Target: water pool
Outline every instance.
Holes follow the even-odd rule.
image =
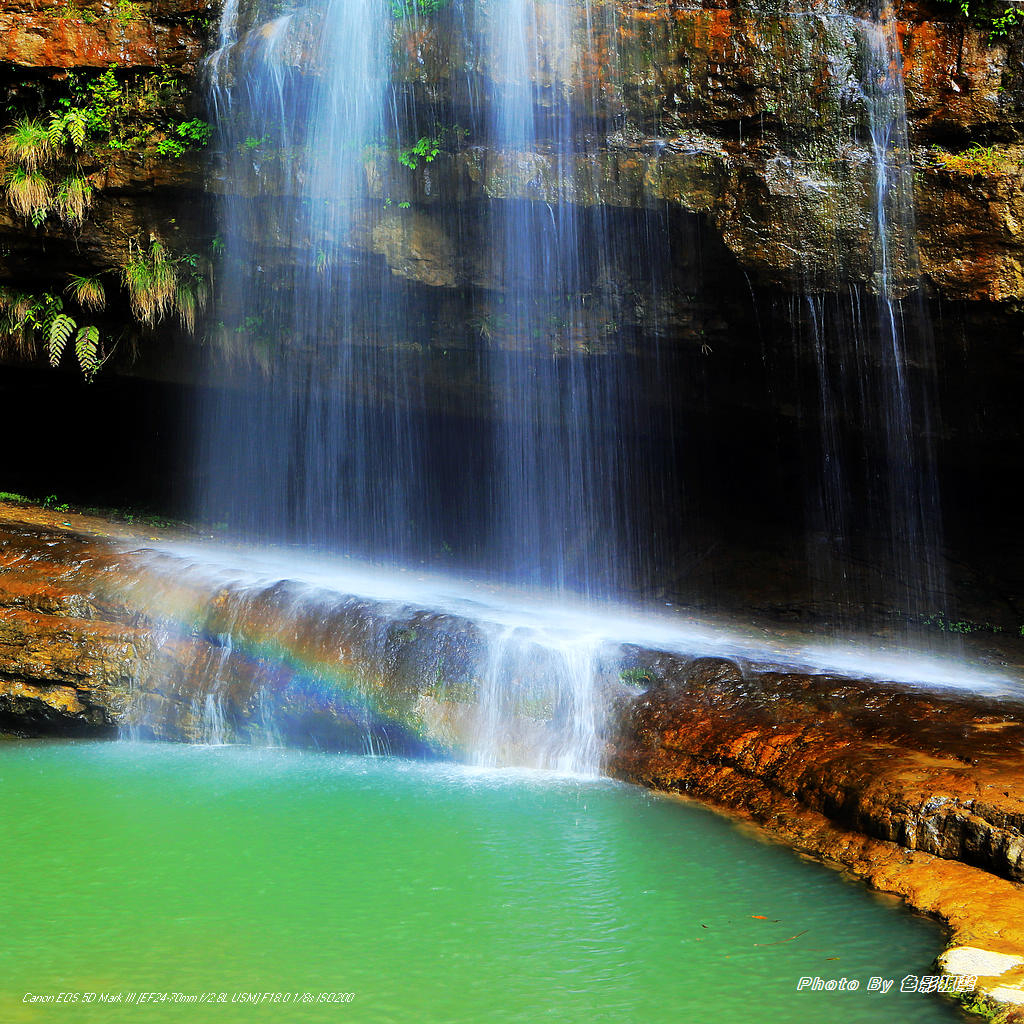
[[[925,975],[942,942],[938,926],[701,808],[606,780],[288,750],[128,743],[0,743],[0,861],[6,870],[0,905],[0,1021],[349,1021],[361,1024],[529,1022],[825,1022],[962,1020],[958,1010],[939,998],[899,992],[905,974]],[[860,991],[796,991],[804,976],[859,981]],[[130,1005],[122,1000],[141,993],[180,993],[181,1000]],[[71,1004],[25,1002],[27,996],[79,995]],[[896,981],[888,995],[867,992],[871,977]],[[248,993],[280,994],[281,1002],[239,1002]],[[302,1002],[306,997],[348,999],[352,1002]],[[104,993],[123,1002],[100,1005]]]

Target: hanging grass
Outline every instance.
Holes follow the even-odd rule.
[[[175,294],[175,307],[181,323],[189,333],[194,333],[198,308],[197,299],[194,288],[187,283],[180,283],[177,288]]]
[[[128,259],[122,268],[122,276],[129,293],[133,314],[146,325],[153,326],[173,309],[177,284],[176,269],[172,260],[168,259],[166,249],[159,240],[153,240],[148,252],[138,245],[134,244]]]
[[[209,291],[206,281],[200,276],[193,273],[190,279],[182,281],[177,288],[175,301],[178,315],[183,327],[190,333],[195,333],[197,315],[205,311],[209,296]]]
[[[73,226],[81,226],[87,212],[92,203],[93,189],[85,177],[72,175],[66,178],[56,186],[53,197],[53,206],[59,218],[66,223]]]
[[[56,154],[56,149],[44,124],[38,119],[24,118],[16,122],[8,134],[4,137],[2,145],[5,156],[29,172],[33,172],[51,160]]]
[[[15,167],[8,171],[6,178],[6,185],[9,202],[17,214],[31,220],[35,223],[41,222],[49,208],[52,198],[52,189],[50,183],[39,170],[29,171],[21,167]]]
[[[122,278],[129,292],[133,313],[142,323],[152,327],[167,315],[176,314],[189,333],[194,332],[198,315],[205,309],[209,297],[206,282],[197,270],[197,256],[179,256],[169,251],[159,239],[152,239],[148,251],[138,244],[133,245],[128,259],[122,267]]]
[[[159,240],[153,240],[151,248],[152,270],[152,284],[153,294],[159,306],[162,315],[172,312],[175,307],[175,301],[179,280],[177,261]]]
[[[69,274],[70,282],[65,291],[78,305],[87,310],[96,311],[102,310],[106,304],[106,297],[105,288],[99,276],[88,276]]]
[[[34,305],[32,297],[15,289],[4,287],[0,289],[0,350],[12,351],[21,356],[29,356],[35,353],[35,339],[32,325],[29,321],[29,314]]]

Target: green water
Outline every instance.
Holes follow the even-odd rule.
[[[611,782],[479,771],[455,766],[288,751],[118,743],[0,743],[0,866],[0,1021],[233,1021],[466,1022],[760,1022],[955,1021],[958,1011],[934,996],[898,993],[904,974],[926,974],[942,939],[937,927],[778,846],[758,841],[718,815]],[[85,1004],[86,993],[175,992],[223,1003]],[[797,980],[802,976],[859,979],[861,992],[796,993]],[[244,1004],[230,1000],[246,993],[280,993],[289,1003]],[[77,1004],[25,1003],[25,995],[79,994]],[[322,993],[355,993],[352,1003],[295,1003]],[[872,975],[896,981],[887,996],[863,991]]]

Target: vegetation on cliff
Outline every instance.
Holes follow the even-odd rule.
[[[174,315],[184,332],[192,331],[205,300],[209,267],[192,249],[196,233],[181,213],[181,184],[196,178],[200,161],[194,159],[208,143],[213,130],[194,107],[194,60],[203,52],[212,23],[207,7],[198,13],[186,4],[152,5],[121,0],[115,4],[74,4],[32,13],[10,29],[5,42],[10,69],[0,79],[6,98],[7,122],[0,125],[0,175],[7,210],[0,209],[0,355],[21,361],[42,358],[57,367],[70,347],[85,378],[90,380],[116,352],[129,357],[167,315]],[[172,200],[163,202],[160,193],[163,181],[175,192]]]

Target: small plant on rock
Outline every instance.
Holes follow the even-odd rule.
[[[76,175],[71,175],[59,183],[54,191],[53,200],[53,207],[59,218],[66,223],[76,227],[81,226],[92,203],[93,189],[86,178]]]
[[[52,197],[52,186],[40,170],[29,170],[20,166],[15,166],[8,171],[6,178],[6,188],[9,201],[16,214],[32,221],[37,227],[48,213]]]
[[[183,326],[190,332],[194,331],[197,316],[205,307],[208,296],[206,283],[198,269],[198,257],[193,255],[178,256],[169,251],[162,241],[154,237],[147,249],[136,243],[122,269],[123,280],[129,292],[133,314],[143,323],[151,327],[168,315],[177,314]]]
[[[48,360],[54,368],[59,364],[69,343],[74,339],[76,357],[85,379],[92,380],[102,363],[100,352],[100,336],[98,328],[92,325],[79,326],[73,317],[66,311],[61,297],[48,293],[34,295],[3,287],[0,291],[0,340],[13,344],[21,355],[32,355],[42,340]]]
[[[15,123],[4,139],[3,144],[4,155],[29,173],[35,172],[43,165],[49,162],[55,154],[55,147],[43,122],[37,119],[23,118]]]
[[[99,275],[90,276],[70,274],[70,282],[65,291],[81,308],[93,311],[100,311],[106,306],[106,294],[104,285]]]

